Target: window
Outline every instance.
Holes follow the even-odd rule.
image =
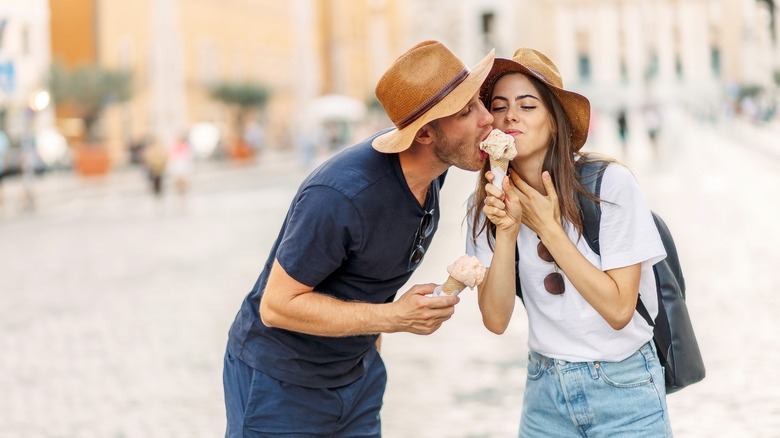
[[[3,38],[7,25],[8,20],[7,18],[3,18],[1,19],[0,20],[0,49],[4,48],[3,47]]]
[[[591,70],[590,59],[588,55],[581,52],[578,56],[578,71],[579,77],[582,82],[589,82],[591,77]]]
[[[682,80],[683,78],[683,65],[682,60],[679,54],[675,57],[675,70],[676,76],[678,80]]]
[[[31,51],[30,48],[30,32],[29,25],[24,25],[22,29],[21,36],[21,51],[24,56],[29,56]]]
[[[648,55],[648,59],[647,66],[645,72],[645,79],[648,81],[652,80],[657,77],[659,68],[659,62],[657,52],[653,49]]]
[[[623,57],[620,61],[620,79],[623,84],[627,84],[629,81],[628,74],[628,70],[627,66],[626,61]]]
[[[710,51],[710,59],[711,69],[713,74],[716,78],[721,76],[721,62],[720,49],[716,46],[711,46]]]
[[[489,50],[495,46],[495,14],[492,10],[487,12],[484,12],[481,16],[481,34],[483,42],[485,49]]]

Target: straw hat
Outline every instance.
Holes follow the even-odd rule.
[[[471,70],[442,43],[435,41],[426,41],[416,45],[396,60],[380,79],[376,87],[376,96],[396,128],[375,138],[371,144],[377,151],[388,153],[401,152],[410,146],[417,131],[426,123],[455,113],[462,109],[479,90],[493,63],[494,57],[494,49]]]
[[[532,76],[540,80],[550,88],[560,102],[572,126],[571,140],[575,150],[579,150],[584,144],[588,135],[590,115],[590,104],[587,98],[574,92],[564,90],[561,76],[556,66],[547,56],[536,50],[525,48],[519,48],[514,53],[512,59],[497,58],[487,78],[482,86],[480,94],[484,101],[488,98],[497,80],[506,73],[517,72]]]

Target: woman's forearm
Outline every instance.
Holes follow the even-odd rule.
[[[512,315],[516,298],[516,286],[515,282],[516,270],[515,254],[519,227],[511,230],[497,230],[493,259],[483,282],[478,288],[478,299],[484,325],[492,332],[500,334],[506,330]]]

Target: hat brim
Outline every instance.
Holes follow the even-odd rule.
[[[463,108],[479,90],[491,70],[495,57],[495,51],[493,48],[487,56],[472,68],[465,80],[439,102],[418,118],[402,129],[395,128],[373,139],[372,145],[377,151],[385,153],[395,153],[403,151],[410,147],[417,132],[422,126],[431,121],[454,114]]]
[[[486,98],[487,93],[499,78],[505,74],[515,72],[535,77],[544,83],[556,96],[560,102],[572,126],[572,145],[575,150],[580,150],[587,140],[590,120],[590,102],[586,97],[574,92],[565,90],[549,83],[545,78],[538,73],[510,59],[498,58],[494,61],[492,68],[482,86],[480,92],[481,97]]]

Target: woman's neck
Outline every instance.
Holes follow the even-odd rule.
[[[520,160],[516,159],[512,162],[512,167],[525,182],[544,195],[547,195],[541,177],[543,159],[537,160],[533,159],[524,159]]]

